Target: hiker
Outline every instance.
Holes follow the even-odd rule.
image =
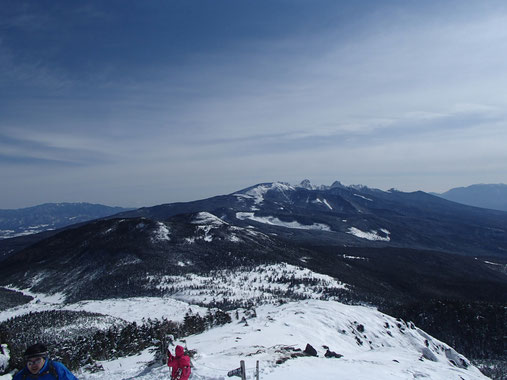
[[[35,379],[50,380],[78,380],[62,363],[50,360],[48,356],[47,348],[42,344],[38,343],[27,348],[24,354],[24,358],[27,365],[13,377],[13,380]]]
[[[171,380],[188,380],[191,372],[190,363],[190,359],[188,355],[184,355],[184,348],[178,344],[175,349],[175,357],[170,352],[168,348],[167,352],[168,356],[167,366],[172,367]]]

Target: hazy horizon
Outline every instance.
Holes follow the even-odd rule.
[[[18,209],[27,208],[38,206],[49,203],[49,204],[58,203],[82,203],[97,204],[112,207],[132,208],[136,208],[156,206],[162,204],[181,202],[189,202],[209,198],[216,196],[225,195],[231,194],[249,187],[257,185],[258,184],[255,184],[223,193],[218,194],[210,194],[207,196],[201,198],[187,199],[183,199],[152,204],[141,204],[136,206],[124,205],[112,204],[108,204],[104,202],[89,202],[85,200],[79,201],[51,202],[47,202],[35,204],[29,204],[25,206],[13,208],[0,208],[0,210]],[[440,195],[450,190],[458,189],[463,188],[467,188],[472,186],[483,185],[496,185],[507,186],[507,184],[500,183],[496,184],[474,184],[466,186],[452,188],[442,192],[437,192],[427,191],[427,193],[432,193]],[[323,185],[330,186],[332,183],[326,184],[322,184],[312,183],[312,185],[318,186]],[[345,186],[366,185],[362,184],[347,184],[341,183]],[[368,187],[385,191],[393,189],[381,189],[374,187],[368,186]],[[301,184],[299,183],[290,183],[290,185],[296,186]],[[398,191],[403,191],[395,188],[394,189]],[[277,182],[284,182],[282,181],[274,181]],[[418,189],[413,191],[419,191]],[[263,183],[268,183],[266,182],[260,182]]]

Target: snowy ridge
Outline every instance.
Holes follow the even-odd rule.
[[[174,298],[193,304],[212,305],[216,302],[226,301],[236,303],[247,300],[251,303],[259,304],[281,300],[290,300],[296,298],[308,299],[337,298],[327,295],[337,290],[346,290],[347,286],[329,276],[316,273],[306,269],[287,264],[277,264],[275,265],[261,265],[254,268],[243,268],[212,271],[207,275],[188,274],[184,276],[167,276],[150,278],[157,288],[168,290],[172,293]]]
[[[278,306],[266,305],[256,309],[256,316],[243,323],[228,325],[186,339],[187,346],[196,349],[198,353],[194,360],[196,374],[201,374],[202,378],[212,378],[217,375],[205,365],[211,362],[214,368],[235,368],[240,357],[245,358],[250,368],[258,359],[261,363],[261,379],[290,380],[315,378],[315,374],[320,379],[401,379],[424,378],[435,380],[482,379],[486,378],[463,357],[443,343],[431,337],[411,324],[398,321],[371,308],[358,306],[349,306],[330,301],[307,300]],[[317,349],[318,357],[291,358],[296,349],[303,349],[308,342]],[[344,356],[340,359],[322,357],[326,351],[324,346]],[[218,348],[214,342],[222,342]]]
[[[296,221],[288,222],[283,221],[278,218],[271,216],[262,217],[258,216],[255,216],[253,212],[236,212],[236,218],[240,220],[248,219],[257,222],[277,226],[288,228],[314,230],[331,231],[330,227],[324,224],[318,223],[314,223],[311,225],[303,225]]]
[[[268,184],[261,184],[254,187],[243,193],[237,193],[232,195],[241,198],[249,198],[253,199],[255,204],[260,204],[264,201],[264,197],[267,192],[271,190],[276,190],[282,192],[290,191],[294,191],[295,189],[294,187],[288,184],[280,182],[275,182]]]
[[[279,305],[264,305],[249,313],[233,318],[233,322],[187,338],[183,341],[174,342],[196,352],[192,359],[194,380],[227,380],[227,372],[238,367],[240,360],[245,360],[247,371],[247,379],[253,379],[256,360],[260,361],[260,378],[264,380],[305,380],[315,378],[326,380],[382,380],[405,379],[458,380],[483,380],[487,379],[461,355],[445,344],[433,338],[413,325],[383,314],[372,308],[360,306],[349,306],[333,301],[306,300]],[[106,372],[92,373],[78,373],[79,378],[85,380],[108,378],[113,380],[131,378],[150,380],[169,377],[169,369],[164,365],[156,364],[146,368],[153,355],[148,349],[139,355],[102,363]],[[317,357],[306,356],[301,353],[308,342],[317,350]],[[343,356],[339,358],[327,358],[323,355],[328,349]]]
[[[357,194],[353,194],[354,196],[364,199],[368,201],[373,201],[373,200],[364,196]]]
[[[227,223],[215,215],[208,212],[199,212],[195,217],[193,221],[191,222],[194,224],[204,224],[216,226],[227,224],[229,223]]]
[[[215,215],[208,212],[199,212],[193,219],[191,223],[196,225],[196,232],[195,236],[186,237],[185,241],[190,244],[195,243],[196,240],[202,240],[206,242],[211,242],[217,237],[213,234],[213,230],[221,229],[223,233],[221,235],[218,239],[224,239],[236,243],[243,242],[237,235],[236,232],[245,232],[249,235],[254,236],[246,229],[231,225]]]
[[[187,310],[204,315],[208,309],[191,304],[211,305],[221,300],[248,301],[248,308],[231,311],[232,323],[211,329],[176,342],[195,352],[193,362],[193,378],[199,380],[226,380],[228,371],[239,367],[239,360],[245,360],[249,379],[253,379],[253,370],[256,360],[260,361],[260,378],[264,380],[305,380],[317,377],[324,380],[416,379],[447,380],[482,380],[487,379],[462,356],[445,344],[435,339],[413,325],[384,314],[371,307],[343,305],[325,293],[338,290],[347,291],[347,286],[328,276],[288,264],[280,264],[211,272],[206,276],[199,275],[152,277],[151,281],[159,286],[172,288],[174,292],[172,298],[142,297],[96,301],[83,301],[73,304],[63,304],[60,295],[49,296],[29,293],[36,298],[28,304],[0,312],[0,320],[32,311],[51,310],[80,310],[104,314],[104,326],[97,323],[96,328],[107,328],[107,318],[119,318],[123,320],[140,322],[147,318],[166,318],[181,322]],[[105,371],[90,373],[83,370],[76,373],[80,380],[107,379],[113,380],[138,379],[152,380],[169,377],[169,368],[154,361],[155,347],[130,357],[100,362]],[[304,356],[301,352],[309,342],[317,351],[317,357]],[[329,350],[343,356],[339,358],[328,358],[323,355]],[[84,326],[70,325],[66,329],[78,330]],[[3,375],[2,380],[11,379],[10,375]],[[70,330],[61,329],[58,333],[64,333]]]

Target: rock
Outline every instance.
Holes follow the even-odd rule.
[[[340,354],[338,354],[335,352],[331,351],[328,349],[325,354],[324,356],[327,358],[340,358],[344,356]]]
[[[316,349],[309,344],[307,344],[305,350],[303,352],[308,356],[318,356],[317,353]]]
[[[423,347],[422,350],[422,357],[426,359],[435,362],[439,361],[438,360],[436,356],[429,348],[425,347]]]
[[[457,367],[464,369],[466,369],[469,365],[456,351],[450,348],[446,348],[448,349],[445,349],[445,354],[447,358],[451,363]]]

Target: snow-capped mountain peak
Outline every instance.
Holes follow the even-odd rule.
[[[314,188],[314,187],[308,179],[304,179],[298,186],[309,190],[313,190]]]
[[[289,184],[282,182],[274,182],[272,183],[266,183],[257,185],[236,193],[232,195],[239,197],[244,197],[253,199],[255,204],[260,205],[264,200],[266,193],[270,191],[277,191],[282,193],[296,190],[295,188]]]

